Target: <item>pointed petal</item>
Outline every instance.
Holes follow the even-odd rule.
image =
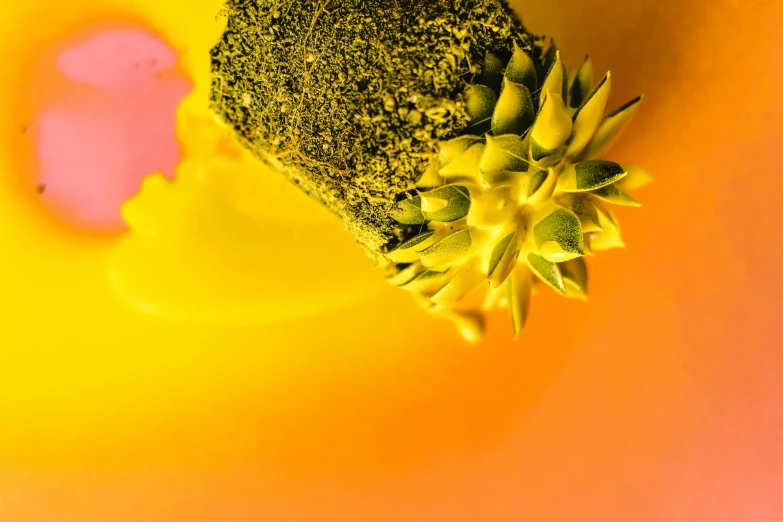
[[[553,65],[557,59],[558,55],[558,49],[555,43],[554,39],[550,39],[550,44],[544,54],[542,58],[540,69],[538,71],[538,78],[545,78]]]
[[[567,192],[583,192],[593,190],[608,185],[617,181],[626,175],[626,173],[622,166],[616,163],[600,160],[592,160],[583,162],[567,167],[559,177],[557,186],[560,191]]]
[[[545,168],[537,171],[531,175],[527,185],[527,197],[529,198],[539,190],[544,183],[547,178],[548,172]]]
[[[462,179],[471,180],[477,183],[481,182],[481,173],[479,169],[479,165],[485,150],[485,145],[479,142],[474,144],[451,161],[444,167],[440,170],[439,175],[444,178],[453,180],[458,179]]]
[[[545,259],[552,262],[561,262],[584,255],[583,244],[583,234],[579,220],[575,214],[563,208],[559,208],[537,223],[533,228],[533,235],[536,245]]]
[[[611,184],[590,192],[590,194],[606,202],[622,206],[641,207],[640,203],[624,191],[614,184]]]
[[[545,95],[547,91],[553,93],[559,94],[563,100],[567,99],[567,75],[565,67],[561,60],[559,51],[556,51],[551,65],[547,70],[546,78],[542,84],[538,102],[540,108],[543,104]]]
[[[485,58],[483,68],[482,75],[480,83],[492,89],[496,96],[499,96],[502,83],[504,63],[496,55],[488,52]]]
[[[443,180],[438,173],[440,169],[438,158],[433,158],[426,169],[419,178],[416,183],[416,187],[423,188],[438,186],[443,184]]]
[[[420,256],[418,252],[428,247],[436,241],[436,237],[434,231],[427,231],[412,238],[404,242],[392,251],[386,255],[388,259],[396,263],[411,263],[417,261]]]
[[[440,305],[452,306],[456,304],[471,291],[475,289],[486,281],[485,276],[478,267],[478,263],[473,263],[456,273],[446,284],[435,292],[429,299],[433,302]]]
[[[404,225],[419,225],[425,223],[426,220],[421,211],[421,199],[418,195],[401,201],[391,210],[389,214],[391,218]]]
[[[421,207],[422,213],[427,220],[441,222],[452,222],[463,218],[468,215],[471,205],[471,199],[468,189],[462,186],[456,185],[448,185],[420,193],[422,203]]]
[[[472,197],[471,206],[467,221],[468,226],[487,229],[494,229],[514,219],[518,207],[512,197],[512,191],[510,187],[497,187],[492,190],[481,192]]]
[[[532,281],[532,274],[528,268],[520,266],[512,272],[507,281],[508,300],[514,331],[514,338],[518,339],[520,333],[526,321],[529,312],[530,304]]]
[[[415,250],[420,250],[424,248],[428,240],[434,236],[435,232],[433,231],[426,231],[402,243],[398,246],[396,250],[403,250],[412,249],[415,247],[419,247]]]
[[[470,119],[470,124],[466,131],[472,134],[482,135],[490,130],[490,123],[494,109],[498,101],[496,94],[490,87],[478,84],[470,84],[465,91],[465,96],[466,110]]]
[[[562,276],[556,264],[546,260],[544,257],[531,253],[527,257],[527,263],[535,275],[559,293],[565,295],[565,288]]]
[[[446,264],[463,257],[470,249],[472,245],[471,235],[469,229],[460,229],[450,234],[421,252],[421,261],[424,266],[429,267]]]
[[[477,343],[482,339],[484,332],[484,320],[482,315],[478,313],[456,313],[448,314],[461,337],[466,341],[473,344]]]
[[[400,286],[407,291],[418,294],[429,295],[445,284],[449,276],[449,271],[424,270],[418,274],[408,282]]]
[[[410,282],[422,272],[425,270],[420,263],[415,263],[407,266],[387,277],[387,281],[391,284],[397,286],[402,286]]]
[[[470,147],[483,141],[482,137],[471,135],[465,135],[454,139],[439,143],[439,165],[440,169],[443,169],[467,151]]]
[[[532,157],[536,162],[553,154],[559,147],[563,145],[570,136],[572,131],[572,121],[559,94],[547,91],[541,108],[531,131],[531,141]]]
[[[563,278],[565,289],[565,293],[566,297],[584,300],[587,300],[587,269],[586,264],[583,258],[577,258],[561,264],[559,266]]]
[[[540,170],[530,179],[528,186],[528,191],[527,204],[532,205],[539,205],[550,199],[556,189],[558,178],[556,174],[550,169],[545,170]],[[543,171],[544,176],[537,188],[534,185],[539,182],[540,176]]]
[[[485,311],[488,311],[503,307],[507,305],[507,292],[506,285],[508,280],[506,278],[506,282],[500,286],[495,288],[490,287],[480,308]]]
[[[634,165],[623,165],[623,169],[627,171],[627,175],[615,184],[626,191],[631,191],[639,189],[656,180],[655,177],[651,175],[641,168]]]
[[[505,72],[505,76],[512,82],[525,85],[531,94],[537,90],[537,76],[533,61],[529,54],[520,48],[515,42],[512,56]]]
[[[619,248],[624,248],[625,244],[621,236],[621,232],[619,222],[612,212],[602,206],[597,205],[598,214],[600,223],[603,229],[602,231],[589,234],[590,238],[590,245],[593,251],[600,251]]]
[[[587,146],[578,157],[581,159],[588,159],[599,158],[612,144],[621,133],[630,121],[636,112],[644,96],[640,96],[632,100],[604,117],[594,135]]]
[[[619,232],[617,229],[611,230],[605,230],[604,231],[592,233],[590,239],[591,250],[595,252],[624,248],[626,246]]]
[[[557,198],[557,203],[568,209],[576,215],[580,222],[583,233],[593,232],[602,230],[596,209],[590,199],[581,193],[574,194],[566,194]]]
[[[514,172],[527,172],[529,165],[527,150],[521,137],[514,134],[507,134],[494,137],[488,135],[486,138],[486,147],[479,166],[482,173],[501,172],[507,171]]]
[[[584,61],[574,76],[570,84],[568,105],[572,108],[577,109],[582,104],[589,94],[593,81],[593,69],[589,54],[587,55]]]
[[[592,257],[595,255],[592,249],[592,239],[593,233],[585,233],[583,241],[583,245],[585,252],[585,257]]]
[[[495,288],[501,285],[511,272],[515,266],[519,252],[519,247],[518,234],[514,232],[500,240],[493,250],[490,257],[488,272],[491,287]]]
[[[504,78],[503,89],[492,116],[492,131],[494,135],[513,134],[521,135],[532,125],[535,115],[531,94],[527,87]]]
[[[575,157],[579,155],[587,145],[593,137],[603,117],[606,107],[611,88],[611,77],[609,72],[602,80],[576,112],[573,119],[574,123],[573,132],[572,136],[569,141],[566,154],[570,157]]]

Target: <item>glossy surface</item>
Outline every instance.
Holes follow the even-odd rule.
[[[426,316],[406,295],[379,279],[335,219],[277,178],[263,172],[270,196],[260,237],[269,238],[268,263],[239,294],[270,311],[257,321],[208,320],[211,313],[194,298],[191,319],[141,311],[118,293],[110,275],[128,237],[84,234],[50,216],[35,192],[30,140],[20,132],[36,109],[24,95],[36,59],[53,41],[102,24],[150,29],[180,55],[179,67],[195,86],[180,111],[180,138],[186,159],[205,142],[188,130],[182,111],[198,119],[209,69],[202,56],[221,29],[213,20],[220,2],[74,1],[69,3],[27,2],[4,8],[0,47],[3,62],[0,133],[0,453],[0,520],[13,522],[48,521],[423,521],[775,521],[783,518],[779,489],[783,465],[783,362],[780,319],[783,250],[777,248],[782,198],[780,132],[781,39],[776,22],[783,14],[779,2],[558,0],[514,2],[531,29],[554,35],[565,57],[591,53],[595,70],[611,69],[617,80],[610,106],[644,91],[647,100],[611,157],[644,165],[659,181],[638,193],[645,210],[620,209],[627,249],[607,253],[591,267],[590,303],[565,301],[542,289],[519,343],[513,343],[505,312],[491,318],[487,339],[476,347],[464,345],[448,323]],[[198,257],[180,251],[148,255],[138,246],[140,260],[179,271],[180,281],[198,280]],[[327,251],[340,288],[329,287],[320,268],[304,261],[322,259]],[[235,295],[236,282],[229,277],[204,290]],[[321,285],[321,309],[300,307],[297,300],[313,302],[312,286]],[[169,277],[141,270],[142,282],[152,288]],[[223,238],[193,231],[201,248]],[[167,302],[176,310],[183,294],[172,291]],[[338,289],[352,296],[332,307]],[[284,288],[291,300],[277,305]]]

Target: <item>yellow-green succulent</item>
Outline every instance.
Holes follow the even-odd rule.
[[[463,99],[472,123],[460,137],[440,143],[438,154],[418,181],[416,189],[396,205],[392,218],[416,232],[387,255],[390,282],[412,292],[429,311],[452,319],[465,339],[476,342],[483,334],[483,312],[501,306],[510,308],[515,336],[519,336],[529,310],[531,293],[540,280],[565,297],[584,299],[587,293],[587,273],[584,257],[599,251],[623,246],[618,220],[605,204],[639,206],[627,192],[647,184],[652,178],[637,166],[616,164],[599,158],[632,117],[642,96],[605,115],[612,79],[608,72],[593,89],[592,68],[589,56],[573,74],[568,74],[555,45],[550,45],[537,67],[530,55],[518,46],[506,65],[495,55],[486,56],[482,76],[468,88]]]

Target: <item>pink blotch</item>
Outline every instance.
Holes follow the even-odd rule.
[[[180,156],[180,148],[176,136],[176,111],[179,104],[193,86],[176,68],[177,54],[157,37],[143,31],[123,29],[95,32],[61,51],[56,60],[57,72],[67,83],[76,84],[75,96],[72,88],[48,101],[36,118],[38,137],[36,146],[43,202],[54,212],[84,229],[103,232],[121,231],[127,228],[119,213],[123,203],[136,194],[146,176],[159,171],[172,179]]]
[[[73,81],[115,91],[136,91],[155,87],[157,75],[177,65],[177,54],[163,42],[153,35],[131,30],[116,30],[91,35],[78,45],[64,50],[57,58],[57,65],[62,73]]]

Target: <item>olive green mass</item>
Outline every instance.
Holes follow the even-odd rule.
[[[390,218],[390,210],[415,184],[437,150],[437,142],[458,135],[470,122],[464,104],[465,87],[480,75],[487,51],[507,62],[515,44],[533,53],[532,39],[505,0],[235,0],[226,4],[227,29],[211,54],[213,79],[211,97],[212,110],[231,130],[235,138],[265,162],[276,167],[311,196],[340,216],[348,229],[372,256],[378,256],[411,233]]]

